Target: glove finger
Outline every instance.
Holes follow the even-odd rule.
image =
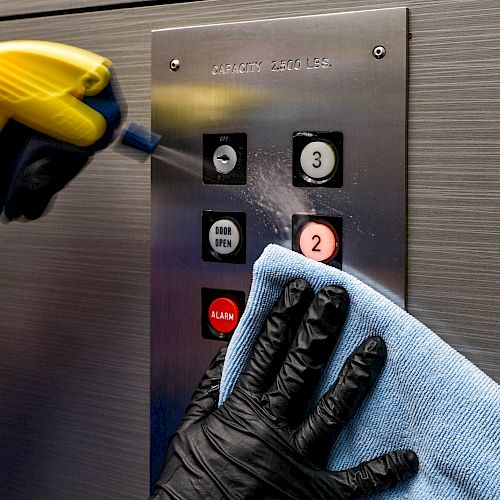
[[[192,397],[191,401],[188,406],[183,420],[177,432],[183,431],[193,424],[200,421],[216,409],[218,404],[220,383],[223,366],[227,350],[227,347],[223,347],[216,354],[202,378]]]
[[[345,321],[349,303],[347,292],[339,286],[328,286],[321,290],[315,297],[304,318],[276,379],[267,393],[266,398],[270,410],[273,415],[291,420],[302,420],[304,410],[314,388],[317,384],[322,370],[329,358],[333,347],[337,341]]]
[[[333,491],[343,499],[350,499],[357,498],[362,496],[375,494],[381,491],[392,488],[401,482],[407,480],[415,475],[419,467],[419,463],[417,455],[412,450],[399,450],[384,455],[372,460],[365,462],[354,468],[346,470],[329,473],[330,477],[330,484]]]
[[[366,338],[360,345],[347,359],[336,382],[323,396],[316,407],[308,416],[297,430],[295,441],[298,450],[319,465],[324,465],[331,447],[345,425],[358,408],[374,384],[384,365],[387,355],[386,345],[380,336]]]
[[[298,328],[304,316],[314,297],[314,292],[308,283],[302,279],[296,279],[289,282],[285,287],[281,295],[268,316],[263,330],[258,338],[252,355],[238,382],[239,386],[254,393],[261,394],[267,390],[276,376],[283,363],[291,344],[297,333]]]

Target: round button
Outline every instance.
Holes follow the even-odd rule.
[[[232,219],[220,219],[213,223],[209,230],[209,243],[212,249],[217,253],[223,255],[227,255],[237,250],[241,239],[240,231],[238,226]]]
[[[240,313],[239,308],[236,302],[226,297],[222,297],[214,300],[209,307],[208,314],[208,319],[211,326],[218,332],[224,334],[231,333],[236,327],[239,320]]]
[[[230,173],[235,167],[237,162],[237,154],[234,148],[228,145],[220,145],[215,151],[213,157],[213,162],[216,169],[218,173],[226,174]]]
[[[301,168],[307,176],[315,180],[321,180],[332,176],[335,170],[336,164],[336,155],[335,151],[331,145],[322,141],[313,141],[305,146],[301,152],[300,161]]]
[[[338,237],[334,229],[329,225],[324,223],[311,221],[306,224],[300,232],[299,241],[299,246],[302,253],[307,257],[320,262],[327,262],[333,259],[336,255],[338,251],[339,245]]]

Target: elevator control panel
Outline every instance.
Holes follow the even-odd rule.
[[[153,482],[161,470],[169,438],[178,426],[195,387],[216,350],[229,341],[244,310],[250,288],[253,263],[268,243],[279,244],[317,261],[350,272],[403,307],[405,299],[407,52],[408,46],[407,9],[397,8],[158,30],[152,35],[152,129],[163,137],[152,162],[151,345],[151,475]]]

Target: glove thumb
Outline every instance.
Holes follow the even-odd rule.
[[[185,416],[177,432],[181,432],[185,430],[190,426],[202,420],[218,407],[219,393],[220,383],[227,347],[224,347],[219,350],[211,362],[193,395],[190,403],[187,408]]]

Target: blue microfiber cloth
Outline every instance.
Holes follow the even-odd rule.
[[[348,274],[275,245],[269,245],[254,265],[253,282],[247,306],[229,346],[222,376],[220,402],[227,398],[248,358],[267,315],[286,283],[293,278],[305,278],[316,291],[329,284],[340,284],[348,291],[350,298],[349,315],[338,344],[326,369],[314,400],[327,390],[336,378],[344,361],[365,337],[376,334],[384,337],[388,350],[387,363],[373,391],[344,430],[333,447],[328,466],[332,471],[348,468],[392,450],[409,448],[416,452],[420,461],[420,469],[416,477],[392,490],[376,497],[387,499],[449,500],[468,499],[500,499],[500,386],[416,319],[374,290]]]

